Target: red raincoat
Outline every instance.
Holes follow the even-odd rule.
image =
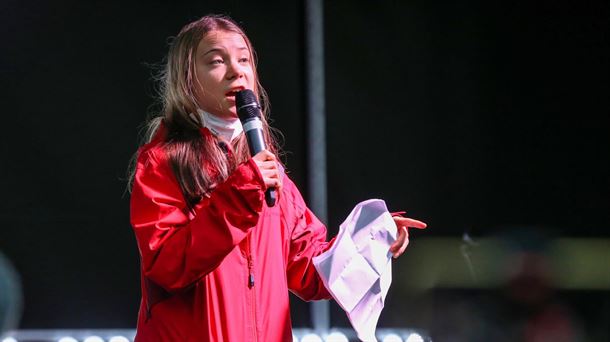
[[[312,258],[326,250],[331,245],[326,241],[326,229],[307,207],[294,183],[284,174],[282,192],[275,207],[267,207],[264,200],[264,182],[253,159],[240,165],[226,181],[213,190],[210,197],[204,197],[191,215],[186,208],[185,200],[163,150],[161,132],[153,141],[140,149],[131,199],[131,221],[138,243],[141,259],[142,297],[137,327],[136,341],[229,341],[233,342],[258,341],[265,342],[292,341],[288,289],[305,300],[330,298],[313,265]],[[201,134],[212,134],[206,129],[202,129]]]

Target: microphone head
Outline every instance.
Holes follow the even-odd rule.
[[[235,97],[237,112],[239,119],[243,122],[248,121],[254,118],[260,119],[261,112],[260,107],[258,103],[257,98],[253,91],[249,89],[245,89],[236,93]]]

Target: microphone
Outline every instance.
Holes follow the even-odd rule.
[[[255,155],[261,151],[266,149],[262,128],[261,113],[261,108],[257,101],[256,96],[252,90],[245,89],[236,93],[235,97],[237,112],[239,118],[242,124],[244,132],[246,136],[251,156]],[[268,206],[270,207],[274,206],[277,198],[276,190],[273,188],[268,188],[265,193],[265,199]]]

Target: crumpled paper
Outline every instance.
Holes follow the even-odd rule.
[[[335,300],[346,312],[351,323],[359,338],[364,341],[377,341],[375,334],[376,326],[383,307],[385,298],[391,283],[391,254],[388,249],[396,239],[397,230],[391,215],[388,211],[385,202],[379,199],[372,199],[359,203],[340,226],[340,230],[333,244],[330,249],[318,256],[313,258],[313,262],[324,284]]]

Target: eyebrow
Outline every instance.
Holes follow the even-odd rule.
[[[215,52],[219,52],[224,50],[220,48],[212,48],[203,54],[202,56],[205,56],[209,54],[210,53]],[[248,48],[244,46],[245,47],[239,47],[238,50],[248,50]]]

